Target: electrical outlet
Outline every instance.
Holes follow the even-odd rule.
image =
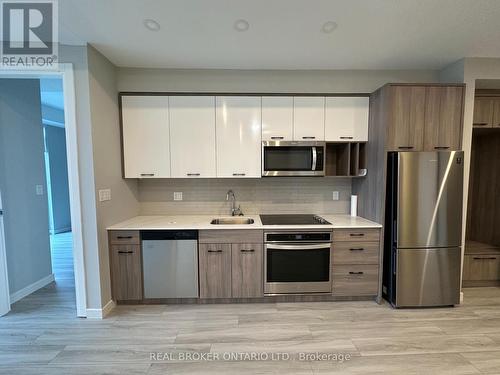
[[[183,199],[183,193],[181,192],[174,192],[174,201],[182,201]]]
[[[43,185],[36,185],[35,188],[36,191],[36,195],[42,195],[44,194],[44,190]]]
[[[99,190],[99,201],[101,202],[106,201],[110,201],[111,199],[111,189],[103,189]]]
[[[332,194],[332,200],[337,201],[339,200],[339,192],[337,191],[333,191]]]

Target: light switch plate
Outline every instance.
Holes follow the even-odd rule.
[[[181,192],[174,192],[174,201],[182,201],[183,199],[183,193]]]
[[[111,199],[111,189],[103,189],[99,190],[99,201],[101,202],[106,201],[110,201]]]
[[[339,192],[337,191],[333,191],[332,194],[332,200],[336,201],[339,200]]]
[[[44,194],[44,190],[43,185],[36,185],[35,188],[36,191],[36,195],[42,195]]]

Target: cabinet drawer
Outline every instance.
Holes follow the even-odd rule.
[[[333,248],[333,261],[334,265],[347,264],[379,264],[379,242],[340,242],[338,243],[334,243]]]
[[[500,280],[500,255],[490,255],[485,254],[481,255],[466,255],[464,260],[464,264],[463,279],[467,281],[491,281]]]
[[[112,244],[140,244],[140,236],[139,231],[109,231],[109,236],[111,245]]]
[[[337,266],[333,265],[333,294],[340,296],[354,296],[377,295],[379,278],[377,265],[349,265]]]
[[[380,229],[358,229],[360,230],[352,229],[347,230],[335,230],[333,233],[333,242],[340,241],[354,241],[358,242],[363,241],[370,241],[372,242],[379,241],[380,237]]]
[[[226,243],[263,243],[263,230],[254,230],[250,229],[246,230],[219,230],[215,229],[213,230],[205,230],[199,231],[199,243],[215,243],[219,244]]]

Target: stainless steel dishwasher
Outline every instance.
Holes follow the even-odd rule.
[[[198,297],[198,232],[191,230],[150,230],[141,232],[142,245],[144,288],[144,298],[193,298]]]

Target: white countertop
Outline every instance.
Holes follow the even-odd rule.
[[[244,218],[250,218],[254,220],[254,224],[250,224],[236,225],[232,224],[228,225],[213,225],[209,222],[215,218],[224,217],[216,215],[179,215],[165,216],[161,215],[149,216],[137,216],[119,223],[112,225],[106,229],[111,230],[183,230],[236,229],[276,229],[276,230],[304,228],[311,229],[339,229],[362,228],[381,228],[382,225],[360,217],[354,217],[347,215],[318,215],[333,224],[331,225],[305,225],[301,226],[289,225],[262,225],[259,215],[245,215]]]

